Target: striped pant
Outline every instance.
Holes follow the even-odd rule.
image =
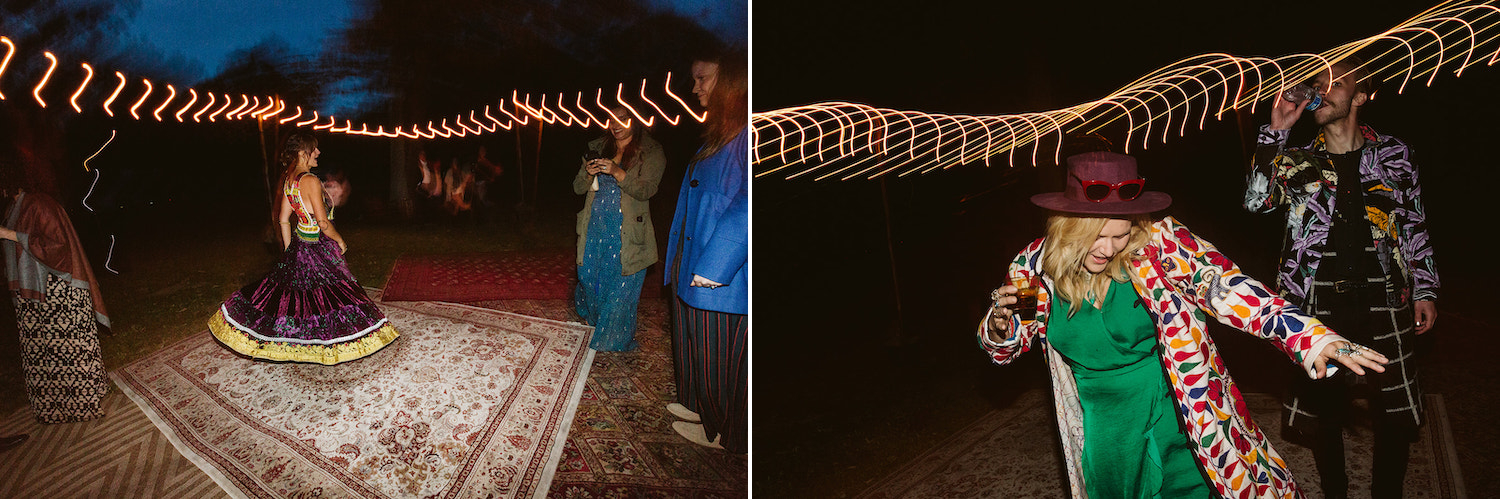
[[[747,453],[748,411],[748,316],[693,308],[675,296],[672,301],[674,364],[679,402],[701,416],[707,438],[712,441],[717,434],[722,436],[720,443],[730,452]]]

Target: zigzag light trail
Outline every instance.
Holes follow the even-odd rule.
[[[1004,154],[1010,167],[1017,166],[1016,149],[1031,147],[1030,165],[1037,164],[1045,147],[1054,162],[1059,161],[1064,137],[1073,132],[1122,134],[1125,153],[1133,147],[1148,148],[1159,126],[1161,142],[1169,141],[1176,120],[1176,135],[1185,137],[1190,120],[1203,130],[1210,112],[1219,121],[1225,112],[1248,108],[1253,113],[1260,102],[1277,98],[1286,87],[1308,80],[1357,52],[1366,57],[1362,67],[1379,83],[1399,82],[1395,92],[1401,95],[1412,82],[1432,86],[1445,70],[1460,78],[1468,67],[1500,63],[1500,11],[1495,0],[1451,0],[1439,4],[1379,34],[1342,44],[1319,54],[1302,53],[1273,58],[1211,53],[1186,58],[1151,72],[1100,99],[1050,111],[986,116],[939,114],[879,108],[852,102],[826,102],[757,113],[751,117],[755,177],[872,179],[893,173],[899,176],[923,174],[978,162],[990,167],[993,157]]]
[[[625,82],[616,83],[613,97],[606,102],[603,86],[596,88],[593,102],[582,101],[588,91],[556,92],[556,100],[548,104],[552,92],[528,93],[512,90],[509,99],[511,109],[507,110],[506,99],[499,99],[497,109],[509,120],[491,115],[489,104],[455,113],[452,119],[456,129],[448,124],[449,118],[438,118],[401,125],[358,123],[348,120],[341,126],[330,117],[319,119],[317,110],[312,110],[313,119],[295,121],[304,114],[303,107],[272,96],[239,94],[239,105],[235,108],[232,94],[220,92],[221,100],[208,90],[200,100],[198,89],[188,88],[179,92],[175,85],[164,83],[167,97],[155,106],[145,107],[158,86],[147,79],[140,79],[137,87],[141,94],[129,108],[131,119],[142,120],[142,111],[158,122],[166,122],[161,113],[166,112],[179,123],[186,123],[182,116],[190,112],[194,123],[201,123],[200,117],[221,102],[207,117],[209,123],[215,123],[220,116],[228,121],[276,119],[277,123],[352,135],[389,138],[425,139],[474,136],[527,125],[534,120],[549,126],[608,128],[611,120],[619,122],[608,109],[616,105],[626,108],[632,117],[621,124],[638,121],[652,127],[659,118],[673,126],[680,124],[686,116],[699,123],[706,121],[707,113],[697,113],[671,89],[672,73],[668,72],[661,90],[666,98],[682,106],[675,112],[669,112],[648,95],[649,79],[641,79],[639,92],[625,92]],[[43,55],[50,63],[31,91],[39,107],[48,108],[42,93],[54,76],[61,62],[53,53],[44,51]],[[79,64],[86,73],[68,101],[75,113],[84,113],[84,106],[79,104],[93,80],[94,68],[86,61]],[[124,72],[114,71],[119,82],[100,107],[109,118],[116,117],[111,105],[131,84]],[[20,51],[11,39],[0,35],[0,44],[7,48],[0,62],[0,80],[13,72],[11,61]],[[169,110],[180,94],[192,97],[175,112]],[[296,107],[296,113],[286,118],[274,118],[290,107]],[[480,110],[492,124],[486,125],[476,119]],[[588,107],[603,111],[603,120],[594,115]],[[575,94],[571,110],[566,95],[570,93]],[[201,100],[204,106],[193,113],[192,108]],[[4,93],[0,93],[0,102],[10,104]],[[328,123],[318,124],[322,119],[330,119]]]

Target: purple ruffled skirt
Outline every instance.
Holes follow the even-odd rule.
[[[247,356],[271,360],[335,364],[364,357],[394,341],[399,335],[349,271],[336,242],[324,234],[314,243],[296,238],[268,274],[258,282],[248,285],[232,294],[210,321],[210,327],[216,338],[227,346]]]

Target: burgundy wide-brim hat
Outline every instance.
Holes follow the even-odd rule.
[[[1122,215],[1145,214],[1163,210],[1171,204],[1171,198],[1167,193],[1152,191],[1141,192],[1138,197],[1128,201],[1121,198],[1119,189],[1111,189],[1101,201],[1092,201],[1085,196],[1084,181],[1101,181],[1112,186],[1124,181],[1140,179],[1135,158],[1127,155],[1110,152],[1090,152],[1071,156],[1066,159],[1068,174],[1064,191],[1036,194],[1031,199],[1033,204],[1054,211],[1090,215]]]

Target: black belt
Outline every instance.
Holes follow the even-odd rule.
[[[1378,286],[1383,287],[1385,283],[1383,280],[1379,281],[1370,281],[1366,279],[1346,279],[1348,280],[1330,281],[1315,281],[1313,284],[1326,287],[1331,287],[1335,293],[1344,293],[1354,291],[1358,289]]]

